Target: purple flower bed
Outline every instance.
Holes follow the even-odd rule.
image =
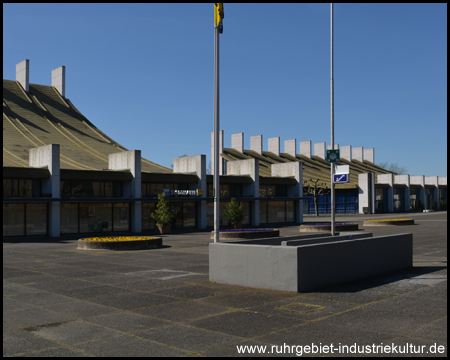
[[[302,225],[309,226],[328,226],[332,224],[330,223],[305,223]],[[335,223],[335,225],[353,225],[356,223]]]
[[[225,229],[223,230],[218,230],[221,232],[246,232],[263,231],[274,231],[274,229]]]

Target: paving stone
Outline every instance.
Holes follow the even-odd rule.
[[[161,320],[138,314],[126,312],[117,313],[93,317],[90,317],[87,321],[98,325],[128,333],[131,332],[141,331],[164,326],[171,325],[171,323],[166,321]]]
[[[13,324],[21,328],[44,325],[52,323],[57,323],[66,321],[73,320],[73,317],[68,316],[45,309],[39,308],[32,308],[20,310],[3,312],[3,320]]]
[[[175,302],[176,299],[150,293],[135,292],[116,296],[95,298],[90,300],[92,302],[104,305],[113,307],[124,310],[129,310],[161,304],[166,303]]]
[[[3,356],[11,356],[22,353],[60,346],[61,345],[53,341],[42,338],[36,335],[24,330],[15,330],[11,331],[3,332]]]
[[[196,328],[177,325],[141,332],[137,335],[154,341],[184,350],[194,352],[198,352],[202,350],[237,342],[242,340],[242,338],[234,336],[222,334],[215,332]]]
[[[68,303],[61,304],[49,306],[47,308],[59,313],[79,319],[87,318],[104,314],[116,313],[120,310],[113,308],[85,301],[74,301],[71,298],[72,302]]]
[[[124,335],[95,341],[93,341],[74,345],[73,347],[93,356],[110,357],[153,357],[176,357],[189,355],[191,353],[179,350],[144,339],[142,339],[132,335]]]
[[[163,295],[176,297],[185,300],[201,298],[215,295],[219,293],[223,293],[225,291],[215,288],[207,287],[199,285],[189,285],[187,286],[182,286],[164,290],[156,291],[155,294],[159,294]]]

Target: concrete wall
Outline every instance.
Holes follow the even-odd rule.
[[[281,177],[289,177],[293,176],[296,180],[297,184],[292,186],[288,186],[287,193],[288,197],[299,197],[303,196],[303,174],[302,163],[298,162],[292,162],[288,163],[272,164],[271,167],[271,175]],[[303,200],[295,200],[296,214],[296,223],[303,223]]]
[[[206,198],[207,194],[206,175],[206,155],[197,155],[195,156],[189,156],[177,158],[174,159],[174,168],[173,166],[174,173],[194,174],[198,176],[198,184],[191,184],[189,190],[198,189],[202,189],[203,193],[202,198]],[[198,215],[198,225],[200,229],[206,229],[207,225],[207,207],[206,200],[199,202]]]
[[[124,183],[123,193],[124,197],[137,198],[141,199],[141,150],[133,150],[117,153],[109,154],[109,170],[129,170],[132,175],[132,181]],[[141,200],[132,202],[130,207],[131,213],[131,232],[141,233]]]
[[[347,145],[349,146],[342,146],[340,149],[340,157],[341,159],[345,159],[349,161],[353,160],[352,159],[351,152],[351,145]]]
[[[33,167],[41,168],[43,167],[48,168],[50,175],[49,179],[42,179],[42,192],[47,196],[53,198],[60,198],[60,145],[56,144],[51,144],[29,150],[29,165]],[[60,201],[51,201],[49,204],[49,216],[48,221],[49,237],[60,237]]]
[[[235,243],[210,243],[209,248],[209,280],[214,282],[287,291],[309,291],[322,287],[389,273],[393,271],[411,268],[413,264],[412,243],[413,239],[412,234],[400,234],[377,237],[366,237],[362,239],[352,240],[330,241],[330,239],[322,239],[323,242],[313,241],[313,244],[298,246],[247,245]]]
[[[311,150],[312,146],[312,142],[310,141],[302,141],[304,142],[300,142],[300,147],[299,145],[300,150],[300,154],[309,157],[310,159],[312,154]]]
[[[256,136],[251,136],[250,141],[250,150],[252,150],[256,152],[261,155],[262,155],[263,147],[263,137],[262,135],[258,135]]]
[[[387,174],[378,174],[377,177],[377,182],[381,184],[386,184],[390,185],[390,186],[388,190],[388,197],[387,201],[388,205],[388,212],[393,212],[394,210],[393,195],[393,175],[394,174],[391,173]],[[386,199],[383,200],[386,201]]]
[[[323,159],[327,158],[326,157],[326,143],[324,142],[322,143],[318,143],[314,144],[314,155],[319,157]]]
[[[291,139],[289,140],[285,140],[284,143],[284,152],[294,157],[296,156],[296,139]]]
[[[58,91],[62,97],[65,97],[65,66],[61,66],[56,69],[52,70],[52,86],[54,86]]]
[[[268,141],[268,151],[273,153],[278,156],[280,155],[280,137],[276,137],[272,138],[269,138]]]
[[[375,163],[375,159],[374,148],[369,148],[371,149],[364,149],[363,151],[363,155],[364,159],[369,161],[373,163]]]
[[[18,81],[27,93],[29,90],[29,60],[27,59],[17,64],[16,65],[16,81]]]
[[[358,174],[358,198],[359,214],[363,214],[364,213],[363,208],[366,207],[370,207],[370,198],[369,173],[364,173],[362,174]]]
[[[232,134],[231,139],[231,148],[236,150],[242,153],[244,152],[244,133],[239,133],[235,134]]]
[[[356,147],[358,148],[353,148],[353,159],[357,160],[361,162],[363,162],[364,158],[363,147]]]

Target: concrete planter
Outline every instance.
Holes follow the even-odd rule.
[[[355,233],[336,236],[329,236],[329,234],[313,234],[253,240],[243,240],[235,242],[221,242],[209,244],[209,279],[213,282],[260,288],[298,292],[307,292],[319,288],[386,274],[394,271],[412,268],[413,262],[413,234],[403,234],[373,237],[371,233]]]
[[[162,246],[162,238],[158,237],[141,237],[141,238],[134,240],[113,241],[100,241],[81,239],[78,240],[78,249],[87,250],[135,250],[157,248]]]
[[[331,224],[316,225],[310,224],[304,224],[300,225],[300,232],[327,232],[331,231]],[[335,225],[336,232],[337,231],[357,231],[358,229],[358,224],[356,223],[345,223],[347,224]]]
[[[258,231],[247,231],[243,229],[238,231],[223,232],[219,232],[219,239],[252,239],[265,238],[278,237],[279,235],[279,229],[270,229]],[[214,231],[211,231],[211,239],[214,239]]]
[[[412,219],[391,219],[393,220],[387,219],[384,219],[380,220],[365,220],[363,224],[363,226],[384,226],[403,225],[414,225],[414,220]]]

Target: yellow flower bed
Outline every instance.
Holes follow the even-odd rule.
[[[409,221],[412,219],[374,219],[372,220],[366,220],[369,221]]]
[[[84,238],[81,240],[90,241],[110,241],[108,242],[117,241],[130,241],[143,240],[147,240],[156,239],[153,237],[95,237],[91,238]]]

